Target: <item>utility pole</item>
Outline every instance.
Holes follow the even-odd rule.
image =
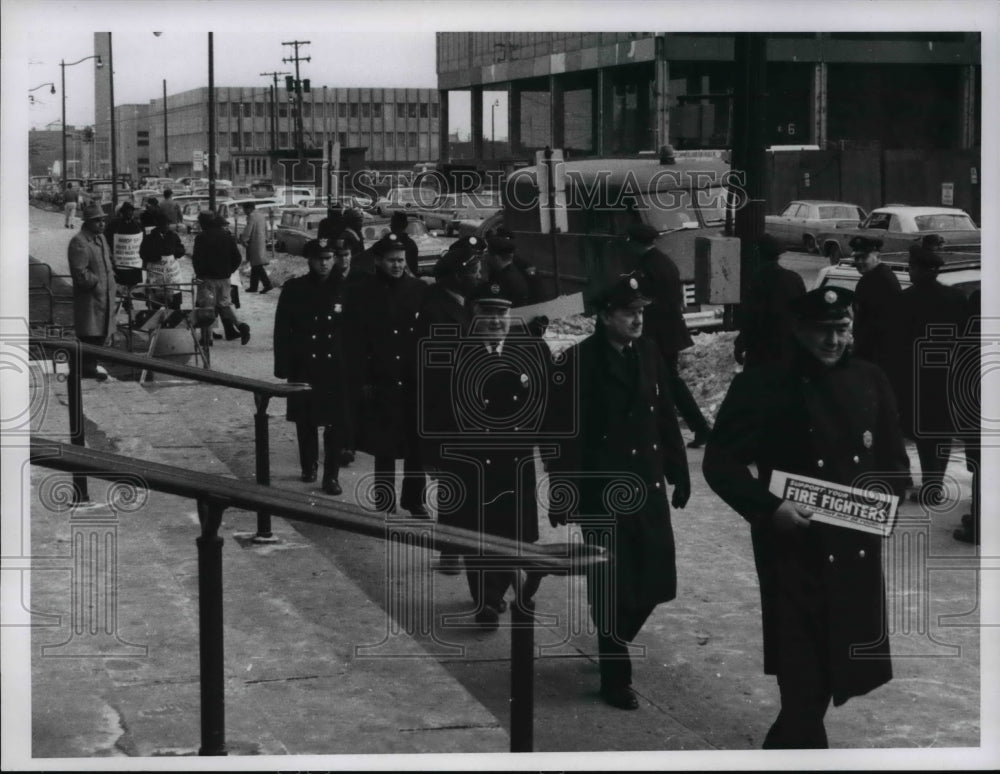
[[[281,71],[283,72],[267,72],[258,74],[262,77],[273,77],[273,84],[271,94],[271,148],[272,152],[277,151],[278,147],[277,138],[277,107],[278,77],[284,75],[290,75],[290,73]]]
[[[283,42],[282,45],[294,46],[294,56],[281,59],[286,63],[295,61],[295,72],[294,87],[296,107],[296,150],[301,162],[304,144],[304,130],[302,112],[302,99],[303,83],[300,79],[299,61],[311,62],[311,57],[299,57],[299,46],[309,45],[311,41],[295,41]],[[308,91],[308,81],[306,81],[306,90]]]
[[[166,79],[163,79],[163,146],[164,162],[162,175],[169,176],[169,172],[168,135],[167,93]]]

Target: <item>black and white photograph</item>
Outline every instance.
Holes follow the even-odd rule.
[[[792,0],[426,2],[3,0],[0,196],[0,527],[2,531],[2,757],[4,770],[996,770],[1000,765],[1000,531],[997,527],[1000,327],[996,269],[980,256],[997,253],[999,6],[986,0]]]

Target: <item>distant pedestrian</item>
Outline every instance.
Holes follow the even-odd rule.
[[[81,192],[79,188],[70,184],[66,184],[63,193],[64,200],[65,228],[74,228],[76,211],[81,199]]]
[[[765,234],[757,243],[759,262],[757,273],[750,279],[747,296],[740,306],[740,331],[734,342],[734,359],[746,369],[773,362],[786,360],[793,350],[793,319],[789,306],[793,299],[806,294],[805,285],[800,275],[781,266],[778,261],[782,251],[779,244],[772,236]]]
[[[295,423],[302,481],[307,483],[316,482],[319,458],[318,428],[323,427],[324,456],[322,486],[324,493],[336,496],[343,492],[339,479],[340,454],[346,438],[351,436],[349,365],[345,356],[343,277],[349,269],[350,251],[344,242],[321,246],[320,240],[310,240],[304,247],[304,255],[309,267],[308,274],[285,281],[280,294],[274,320],[274,374],[277,378],[310,384],[313,389],[307,394],[288,396],[286,418]]]
[[[238,319],[231,302],[231,275],[240,265],[243,259],[235,239],[224,227],[224,222],[211,211],[201,211],[198,217],[200,232],[195,236],[192,257],[193,269],[196,277],[202,284],[205,294],[214,299],[214,307],[222,321],[226,340],[240,339],[243,346],[250,340],[250,326]]]
[[[160,211],[163,212],[171,229],[177,232],[183,223],[183,218],[181,208],[173,199],[173,190],[167,187],[163,192],[163,199],[159,204]]]
[[[416,424],[417,394],[406,387],[405,380],[414,356],[416,320],[427,285],[406,272],[405,247],[396,234],[388,234],[371,247],[375,260],[375,272],[351,286],[345,300],[348,324],[347,336],[358,383],[361,389],[357,431],[358,449],[374,456],[376,510],[388,513],[396,512],[395,475],[396,459],[404,460],[400,506],[415,516],[426,516],[424,493],[426,480],[421,460]]]
[[[853,292],[839,287],[822,287],[793,300],[795,349],[789,361],[769,363],[736,375],[722,404],[704,456],[703,472],[708,485],[749,523],[761,596],[765,673],[776,675],[782,708],[763,741],[764,748],[827,748],[824,719],[831,697],[835,707],[892,679],[880,535],[810,520],[811,510],[768,491],[774,471],[902,494],[908,463],[892,392],[884,372],[849,353]]]
[[[73,286],[74,325],[77,338],[83,343],[102,346],[110,339],[115,329],[115,313],[117,290],[114,273],[111,251],[103,235],[106,219],[103,209],[99,204],[93,203],[85,206],[82,212],[82,225],[80,231],[70,239],[68,247],[68,260]],[[98,371],[96,359],[86,355],[81,362],[81,376],[104,381],[108,374]]]
[[[248,292],[252,293],[257,292],[260,284],[260,294],[265,294],[272,289],[273,285],[266,271],[266,267],[270,262],[266,247],[267,226],[263,214],[256,209],[255,203],[247,201],[242,205],[247,221],[239,240],[246,250],[246,259],[251,267]]]
[[[390,221],[390,233],[395,234],[404,247],[406,264],[410,274],[414,277],[419,276],[419,248],[407,231],[409,219],[404,211],[393,211]]]
[[[678,268],[670,257],[655,247],[658,231],[648,224],[638,223],[627,228],[628,244],[636,260],[634,268],[643,274],[644,291],[652,301],[645,313],[644,334],[657,344],[668,371],[674,403],[695,437],[687,444],[690,449],[704,446],[711,428],[679,372],[679,353],[694,345],[683,316],[684,301],[683,288]]]
[[[951,329],[956,337],[965,329],[967,311],[966,300],[961,290],[944,285],[937,279],[944,261],[938,252],[922,245],[912,245],[909,249],[908,273],[912,284],[900,293],[893,325],[891,374],[904,434],[915,441],[923,479],[917,496],[927,505],[938,506],[944,501],[943,480],[956,430],[953,420],[948,391],[949,369],[922,360],[921,353],[928,351],[928,343],[935,349],[940,348],[942,342],[931,342],[930,338],[935,328]]]
[[[855,289],[855,317],[853,329],[855,356],[876,364],[884,370],[890,368],[892,353],[892,329],[897,312],[896,307],[901,291],[900,283],[892,269],[880,260],[881,240],[858,235],[852,238],[849,244],[853,252],[854,264],[861,276]]]
[[[598,314],[594,333],[565,352],[567,373],[578,373],[578,384],[569,386],[579,394],[578,435],[574,443],[564,443],[562,456],[549,464],[550,492],[568,482],[575,486],[577,504],[575,511],[550,509],[549,518],[553,525],[579,520],[585,545],[608,548],[608,563],[588,568],[588,598],[597,634],[602,699],[613,707],[632,711],[640,706],[633,691],[629,646],[657,605],[674,599],[677,591],[675,549],[669,509],[685,507],[690,495],[689,469],[666,366],[655,343],[644,335],[644,311],[652,302],[641,294],[641,275],[637,272],[620,277],[597,298]],[[675,487],[668,499],[667,483]]]

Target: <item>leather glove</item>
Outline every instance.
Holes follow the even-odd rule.
[[[674,487],[671,502],[672,507],[682,509],[685,507],[690,497],[691,492],[690,479],[688,475],[683,475]]]

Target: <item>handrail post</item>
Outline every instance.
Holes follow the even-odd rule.
[[[269,417],[267,410],[270,396],[260,392],[254,392],[256,411],[254,419],[255,429],[255,455],[256,477],[257,483],[266,486],[270,486],[269,441]],[[257,510],[257,531],[253,538],[253,542],[275,542],[272,532],[270,515],[267,511]]]
[[[534,673],[533,657],[535,617],[516,600],[511,606],[511,676],[510,699],[510,752],[529,752],[533,751]]]
[[[196,540],[198,555],[199,620],[201,736],[200,756],[227,756],[225,740],[225,719],[223,617],[222,538],[218,533],[225,506],[214,500],[199,498],[197,504],[202,533]]]
[[[74,350],[67,352],[68,369],[67,392],[71,444],[82,447],[86,447],[84,418],[82,406],[82,353],[78,342]],[[89,502],[88,482],[85,474],[73,473],[73,504],[78,505]]]

